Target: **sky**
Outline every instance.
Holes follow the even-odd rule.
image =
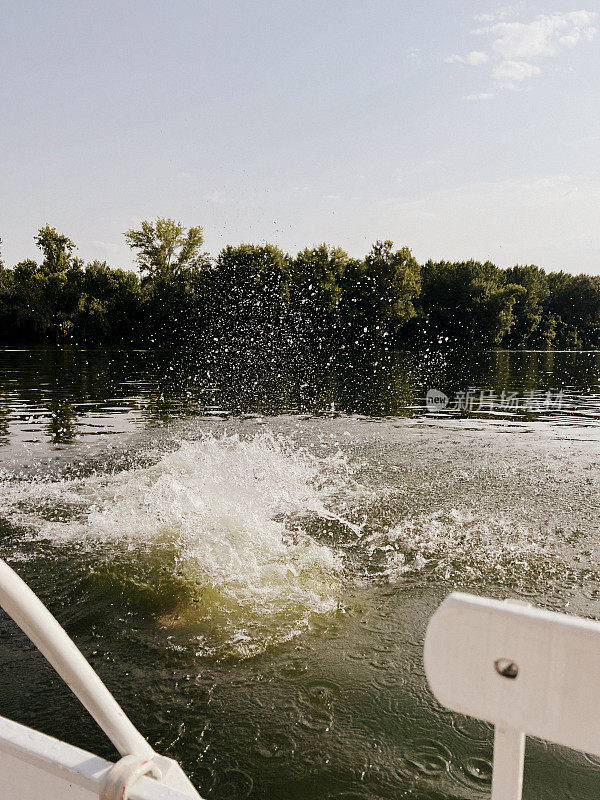
[[[129,269],[134,263],[122,233],[145,219],[167,216],[204,228],[206,249],[214,254],[226,244],[273,242],[291,253],[326,241],[361,257],[378,238],[411,248],[417,259],[491,260],[501,266],[529,263],[574,272],[600,272],[600,0],[524,0],[508,7],[486,0],[195,0],[62,1],[0,0],[0,235],[6,265],[38,255],[32,236],[46,222],[76,241],[79,257]]]

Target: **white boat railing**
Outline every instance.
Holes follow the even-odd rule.
[[[454,711],[481,719],[495,726],[492,786],[492,800],[520,800],[522,791],[525,737],[532,736],[600,757],[600,721],[598,689],[595,682],[600,670],[600,623],[559,613],[536,609],[526,604],[494,600],[455,593],[447,597],[431,618],[426,634],[424,654],[426,675],[433,693],[441,704]]]
[[[108,737],[123,757],[129,757],[113,775],[126,771],[133,780],[141,765],[147,766],[147,772],[164,784],[192,797],[200,797],[180,766],[174,760],[158,755],[131,722],[101,680],[61,626],[30,588],[4,561],[0,559],[0,605],[25,633],[78,698]]]

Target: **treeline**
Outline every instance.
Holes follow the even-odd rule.
[[[10,268],[0,263],[0,337],[5,343],[74,342],[91,345],[150,346],[154,345],[237,346],[260,348],[267,341],[276,347],[350,346],[381,342],[392,346],[420,346],[432,344],[542,348],[598,348],[600,344],[600,277],[546,271],[534,265],[501,269],[489,262],[432,262],[419,265],[408,248],[394,249],[391,241],[377,242],[363,259],[351,258],[343,249],[324,245],[303,250],[293,258],[274,245],[227,246],[214,258],[202,251],[203,239],[201,227],[185,228],[174,220],[158,218],[124,234],[135,255],[140,274],[110,267],[104,262],[85,263],[77,256],[74,242],[47,225],[34,237],[42,258],[22,261]]]

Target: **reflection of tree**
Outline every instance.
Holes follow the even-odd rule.
[[[10,424],[10,411],[6,406],[2,405],[0,407],[0,444],[7,444],[9,440]]]
[[[522,396],[569,388],[578,403],[589,392],[598,393],[600,353],[456,350],[443,352],[412,353],[371,348],[363,352],[300,351],[253,343],[248,348],[241,344],[235,353],[218,346],[205,352],[86,350],[51,348],[22,351],[0,351],[0,442],[8,442],[15,419],[29,429],[36,428],[55,443],[71,443],[88,417],[102,434],[100,415],[138,410],[145,422],[165,421],[176,415],[196,415],[208,406],[220,407],[234,414],[251,412],[265,414],[330,411],[332,404],[338,412],[374,415],[411,415],[411,407],[418,406],[428,389],[439,389],[454,398],[458,392],[493,393],[496,397],[516,391]]]
[[[234,354],[225,348],[203,353],[152,351],[130,355],[130,361],[118,368],[130,370],[130,380],[137,384],[145,418],[150,421],[164,421],[174,414],[194,414],[208,406],[219,407],[233,413],[256,412],[266,414],[328,411],[332,403],[339,412],[375,415],[411,415],[410,407],[417,405],[428,389],[437,388],[452,396],[461,391],[492,393],[499,397],[503,394],[556,391],[569,384],[582,391],[598,386],[599,353],[561,353],[550,351],[453,350],[444,352],[415,353],[371,348],[365,352],[310,352],[309,356],[267,346],[248,348],[241,346]]]
[[[72,407],[69,403],[62,401],[55,403],[53,400],[50,405],[50,411],[51,417],[47,427],[48,434],[53,442],[58,443],[69,442],[75,437],[75,425],[77,416]]]
[[[439,389],[452,398],[459,393],[471,392],[471,396],[477,398],[482,393],[492,394],[498,397],[516,392],[521,399],[545,397],[548,392],[557,393],[568,387],[581,397],[591,391],[598,392],[600,357],[598,352],[551,351],[545,350],[540,351],[464,350],[455,349],[443,352],[428,352],[421,358],[414,356],[413,370],[421,387],[421,397],[430,388]]]
[[[160,420],[172,412],[196,413],[206,407],[219,407],[233,413],[255,412],[265,414],[328,411],[333,403],[337,411],[350,413],[383,414],[404,414],[414,398],[413,380],[404,356],[398,353],[390,354],[382,351],[347,355],[326,353],[306,359],[265,346],[262,350],[239,349],[235,354],[221,352],[194,356],[166,357],[164,352],[151,355],[152,374],[156,376],[156,387],[145,411],[147,419]]]
[[[87,365],[80,352],[69,349],[53,350],[49,352],[48,368],[48,392],[47,407],[50,414],[50,419],[46,428],[48,435],[53,442],[58,443],[69,442],[74,438],[77,419],[79,415],[74,405],[79,402],[85,402],[88,396],[87,385]]]
[[[44,429],[52,442],[67,442],[73,439],[78,421],[92,402],[103,403],[109,393],[110,377],[108,354],[102,351],[86,351],[69,348],[42,348],[23,351],[3,351],[0,358],[0,396],[9,407],[17,401],[19,407],[34,425],[37,421],[48,420]]]
[[[390,414],[402,416],[410,415],[410,407],[415,403],[415,376],[411,373],[410,363],[405,354],[399,351],[389,352],[375,349],[366,353],[358,354],[350,353],[336,363],[334,374],[336,397],[331,396],[338,409],[348,412],[375,415],[383,415]]]

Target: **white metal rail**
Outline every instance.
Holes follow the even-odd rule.
[[[108,737],[122,756],[134,756],[151,761],[158,767],[155,774],[162,773],[162,782],[193,797],[199,796],[175,760],[158,755],[131,722],[103,683],[58,622],[27,585],[4,561],[0,559],[0,604],[30,639],[74,693]]]

